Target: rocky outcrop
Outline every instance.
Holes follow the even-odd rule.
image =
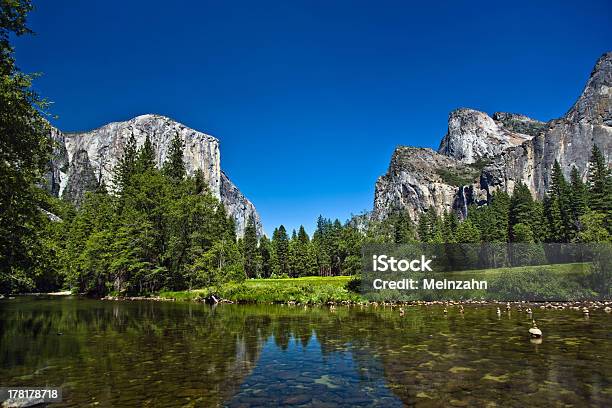
[[[481,188],[490,193],[494,190],[501,189],[511,192],[518,181],[528,185],[533,194],[539,198],[543,197],[549,187],[551,172],[556,159],[568,178],[572,167],[576,167],[581,175],[586,179],[588,162],[593,145],[597,145],[610,164],[612,157],[612,52],[602,55],[598,61],[580,97],[564,117],[548,122],[546,129],[527,142],[512,148],[495,157],[491,164],[482,169]]]
[[[380,220],[400,209],[407,211],[413,220],[418,218],[418,214],[432,208],[439,212],[448,211],[455,211],[463,215],[467,214],[468,199],[465,194],[469,194],[471,200],[476,200],[473,188],[462,188],[478,181],[479,172],[477,167],[438,153],[428,148],[398,147],[393,154],[387,174],[379,178],[376,184],[373,217]]]
[[[236,230],[239,236],[242,236],[246,227],[250,215],[253,215],[257,230],[259,235],[263,235],[263,227],[254,205],[249,201],[222,171],[221,174],[221,181],[220,192],[221,202],[225,205],[226,211],[234,217],[236,224]]]
[[[558,160],[567,177],[574,165],[585,180],[587,173],[587,165],[593,145],[598,146],[610,164],[612,154],[612,53],[606,53],[598,61],[579,99],[563,118],[546,122],[541,122],[519,114],[497,112],[491,117],[485,113],[464,108],[453,111],[449,116],[448,132],[442,140],[437,154],[429,149],[398,147],[394,153],[387,174],[379,178],[376,184],[373,217],[380,219],[399,209],[406,210],[415,220],[420,212],[432,207],[438,212],[453,210],[462,216],[466,216],[468,204],[485,204],[494,190],[501,189],[511,193],[517,183],[524,182],[536,197],[542,198],[548,189],[554,160]]]
[[[61,180],[67,174],[69,166],[69,161],[65,143],[65,138],[63,133],[50,125],[50,135],[53,146],[52,154],[46,174],[44,176],[44,186],[55,196],[59,196],[61,188]]]
[[[82,204],[86,192],[95,190],[98,186],[99,182],[86,150],[81,149],[74,153],[70,162],[66,185],[62,192],[62,197],[68,201],[78,206]]]
[[[510,147],[517,146],[532,138],[530,134],[519,133],[513,130],[521,127],[515,126],[509,129],[504,126],[504,122],[495,120],[485,113],[471,109],[461,108],[450,113],[448,123],[448,131],[441,142],[438,153],[449,156],[466,163],[473,163],[494,157]],[[537,122],[528,118],[510,114],[496,114],[509,124],[518,124],[530,121]],[[525,122],[521,122],[519,118],[525,118]]]
[[[533,137],[538,135],[548,128],[547,123],[533,119],[521,114],[502,112],[497,112],[493,114],[493,120],[502,126],[506,130],[512,132]]]
[[[84,192],[94,190],[101,181],[112,191],[114,170],[122,155],[129,138],[133,135],[138,147],[142,146],[148,135],[154,148],[157,165],[161,166],[165,161],[169,151],[171,141],[178,133],[184,144],[184,160],[187,173],[191,176],[197,169],[201,170],[212,194],[224,204],[229,214],[235,218],[238,236],[242,234],[249,216],[254,216],[259,232],[263,233],[259,216],[254,206],[237,188],[221,170],[219,141],[214,137],[190,128],[165,116],[148,114],[122,122],[113,122],[91,131],[64,134],[54,129],[54,137],[58,142],[58,158],[53,161],[48,175],[50,190],[56,195],[61,196],[78,205],[82,200]]]

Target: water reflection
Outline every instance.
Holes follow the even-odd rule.
[[[498,320],[495,308],[466,308],[463,314],[451,307],[445,316],[439,308],[407,307],[402,317],[397,309],[337,308],[332,314],[328,309],[262,305],[257,306],[221,305],[215,308],[191,303],[107,302],[89,300],[20,298],[0,301],[0,384],[19,386],[63,386],[65,406],[80,406],[97,403],[101,406],[213,406],[285,405],[340,406],[485,406],[493,403],[505,406],[547,405],[606,406],[612,405],[612,359],[607,350],[612,338],[612,316],[594,312],[589,320],[572,311],[537,311],[538,326],[544,330],[544,340],[537,344],[530,342],[527,331],[531,321],[524,313],[511,313]]]

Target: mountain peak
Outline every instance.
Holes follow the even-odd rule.
[[[496,121],[487,114],[477,110],[466,108],[460,108],[452,111],[449,116],[447,133],[441,141],[438,151],[441,154],[452,157],[465,163],[474,163],[481,159],[491,158],[509,147],[519,145],[532,136],[510,131],[504,127],[504,123]]]
[[[612,126],[612,52],[606,52],[598,59],[581,95],[577,101],[567,113],[564,118],[574,123],[584,121]]]

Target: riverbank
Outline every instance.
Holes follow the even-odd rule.
[[[187,291],[167,291],[161,292],[156,296],[161,299],[184,301],[203,301],[207,300],[240,303],[287,303],[291,302],[305,304],[350,303],[364,302],[366,300],[358,293],[350,288],[353,277],[347,276],[337,277],[312,277],[273,279],[252,279],[237,283],[230,283],[206,288]]]
[[[358,305],[376,307],[416,306],[426,306],[445,305],[449,307],[463,305],[481,306],[492,305],[506,305],[507,301],[493,300],[471,299],[447,301],[441,300],[379,301],[368,300],[358,292],[360,282],[356,278],[348,276],[338,277],[313,277],[274,279],[253,279],[238,283],[229,283],[222,285],[199,289],[182,291],[166,291],[160,292],[150,297],[106,297],[105,300],[139,300],[172,301],[224,303],[250,303],[304,305]],[[612,312],[612,301],[581,300],[577,301],[553,301],[539,302],[523,300],[510,302],[513,308],[532,307],[561,310],[566,309],[579,309],[586,307],[594,309],[607,308]]]

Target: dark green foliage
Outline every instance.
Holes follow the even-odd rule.
[[[272,272],[278,276],[288,276],[289,272],[289,239],[285,228],[282,224],[280,227],[274,230],[272,237]]]
[[[52,151],[52,143],[49,136],[50,128],[43,115],[47,105],[32,89],[31,85],[33,77],[20,72],[14,63],[13,50],[9,42],[11,35],[20,35],[31,32],[25,25],[27,13],[32,9],[30,1],[17,0],[8,2],[4,1],[0,3],[0,178],[0,259],[0,292],[24,290],[32,290],[36,288],[36,274],[46,265],[42,254],[46,251],[44,233],[48,220],[40,210],[47,197],[36,187],[43,183],[42,178]]]
[[[183,157],[183,149],[184,147],[183,142],[178,133],[177,132],[172,140],[167,159],[163,167],[163,173],[173,180],[178,181],[182,180],[185,176],[186,172]]]
[[[442,238],[445,243],[453,243],[457,242],[457,230],[460,222],[458,217],[455,212],[449,212],[445,211],[442,218]]]
[[[147,133],[143,146],[139,149],[135,165],[137,172],[142,173],[155,169],[155,152],[151,142],[148,134]]]
[[[514,189],[513,193],[510,199],[508,222],[510,240],[514,242],[526,242],[521,239],[525,238],[521,235],[517,236],[515,232],[520,234],[525,231],[525,228],[529,228],[531,242],[533,238],[531,223],[534,221],[534,200],[528,187],[522,183],[518,183]],[[519,224],[523,225],[517,230],[515,230],[515,226]]]
[[[444,168],[436,169],[436,173],[440,176],[443,182],[452,186],[460,187],[472,184],[478,176],[477,170],[469,167],[464,168],[466,169],[455,169],[451,170]]]
[[[504,191],[495,191],[491,196],[490,204],[481,207],[471,206],[468,210],[468,219],[472,221],[480,231],[480,235],[483,242],[508,242],[508,231],[510,204],[510,196]]]
[[[576,235],[583,229],[579,218],[584,215],[588,210],[588,191],[586,186],[578,172],[577,167],[572,167],[570,175],[570,205],[571,227],[573,231],[572,235]]]
[[[612,176],[611,171],[607,164],[603,155],[597,146],[593,146],[592,153],[590,161],[587,184],[588,186],[588,205],[590,209],[605,215],[606,228],[612,235]]]
[[[310,275],[316,270],[316,262],[311,241],[303,226],[300,226],[298,233],[292,237],[290,244],[290,275],[293,277],[298,277]]]
[[[569,186],[565,179],[559,163],[555,161],[552,174],[550,187],[545,200],[545,212],[548,218],[549,232],[548,241],[553,242],[570,242],[572,230],[571,214],[570,191]]]
[[[147,147],[140,150],[138,162],[150,165],[136,166],[118,196],[113,196],[103,193],[90,193],[72,221],[65,223],[69,231],[65,249],[67,255],[66,272],[68,286],[77,292],[100,296],[110,293],[130,295],[151,293],[162,289],[175,290],[202,286],[230,280],[241,280],[244,276],[242,260],[235,238],[233,222],[229,220],[223,206],[204,189],[198,194],[197,178],[178,180],[170,178],[141,158],[146,157]],[[129,161],[122,159],[122,164]]]
[[[398,211],[394,218],[394,242],[397,244],[401,244],[413,242],[415,241],[415,235],[413,225],[409,215],[404,211]]]
[[[257,277],[259,252],[258,249],[258,241],[255,222],[253,215],[250,215],[247,222],[245,229],[243,240],[244,268],[245,273],[248,278]]]
[[[258,266],[259,268],[259,275],[264,278],[270,277],[272,273],[271,254],[271,242],[266,236],[262,236],[259,242],[259,259],[260,261]]]
[[[132,132],[123,151],[123,154],[115,168],[114,182],[117,194],[122,192],[130,185],[131,177],[136,173],[136,163],[138,155],[136,140]]]

